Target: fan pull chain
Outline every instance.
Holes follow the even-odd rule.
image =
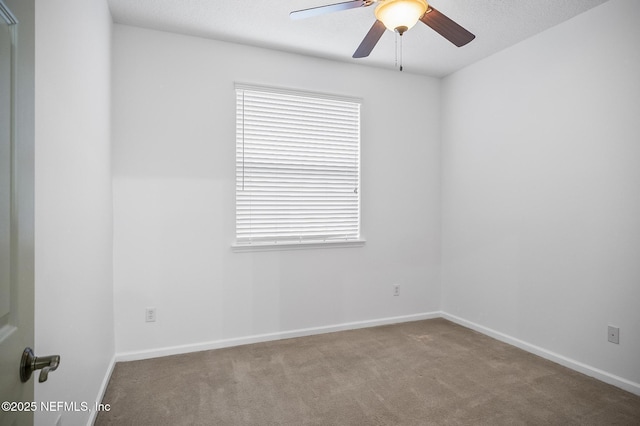
[[[402,58],[402,33],[401,33],[397,31],[394,33],[396,34],[395,41],[395,68],[399,68],[399,71],[403,71]],[[399,44],[398,40],[400,40]]]
[[[402,62],[403,64],[402,55],[402,41],[403,39],[402,34],[399,35],[400,39],[400,45],[399,54],[400,58],[399,62],[400,62],[399,66],[399,70],[402,72],[403,71],[403,67]]]
[[[395,62],[394,67],[397,68],[398,68],[398,41],[399,33],[397,32],[395,32],[395,39],[394,37],[395,45]]]

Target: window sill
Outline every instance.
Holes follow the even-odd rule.
[[[293,242],[271,243],[260,243],[242,244],[234,243],[231,247],[233,252],[273,251],[284,250],[318,249],[335,248],[344,248],[361,247],[365,245],[366,240],[362,239],[357,240],[339,241],[315,241]]]

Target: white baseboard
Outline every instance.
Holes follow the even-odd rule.
[[[417,314],[345,323],[327,326],[316,327],[279,332],[262,334],[193,344],[159,348],[150,350],[123,352],[116,354],[115,358],[117,362],[139,360],[186,353],[230,347],[263,342],[321,334],[333,332],[364,328],[406,322],[437,318],[441,316],[439,311]]]
[[[101,403],[112,375],[115,366],[116,360],[115,354],[111,359],[107,368],[107,370],[100,387],[96,400],[96,404]],[[98,413],[97,410],[91,410],[90,416],[87,423],[87,426],[92,426],[95,422]]]
[[[577,361],[558,354],[486,327],[445,312],[441,312],[441,317],[463,326],[474,330],[491,337],[564,366],[635,394],[640,396],[640,384],[631,381]]]
[[[193,344],[158,348],[149,350],[122,352],[116,354],[110,365],[109,370],[102,385],[100,399],[101,400],[111,375],[115,362],[140,360],[160,357],[243,345],[292,338],[342,331],[406,322],[437,318],[443,318],[534,354],[574,370],[640,396],[640,384],[615,375],[526,342],[508,335],[448,313],[439,311],[433,312],[345,323],[340,324],[247,336]],[[95,419],[95,413],[91,413],[90,426]]]

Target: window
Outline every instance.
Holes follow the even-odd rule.
[[[360,157],[360,104],[357,100],[247,86],[236,86],[236,244],[235,249],[331,244],[360,245],[360,196],[359,179]]]

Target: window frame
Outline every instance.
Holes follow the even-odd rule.
[[[234,86],[236,113],[235,121],[236,129],[234,179],[235,191],[234,189],[235,200],[234,223],[235,223],[234,240],[231,246],[233,251],[237,252],[256,251],[285,250],[343,247],[362,247],[366,241],[362,235],[362,223],[361,160],[362,147],[361,126],[361,117],[362,99],[323,93],[302,91],[265,86],[251,85],[237,82]],[[354,104],[358,104],[357,115],[357,165],[356,169],[357,177],[356,187],[357,191],[357,233],[354,237],[342,239],[335,238],[327,239],[314,239],[308,236],[303,239],[296,240],[288,239],[260,240],[256,241],[248,240],[243,241],[238,239],[239,167],[239,157],[240,144],[244,142],[244,104],[239,106],[239,93],[244,91],[257,92],[277,95],[299,97]],[[238,111],[242,110],[242,131],[239,131],[239,119]]]

